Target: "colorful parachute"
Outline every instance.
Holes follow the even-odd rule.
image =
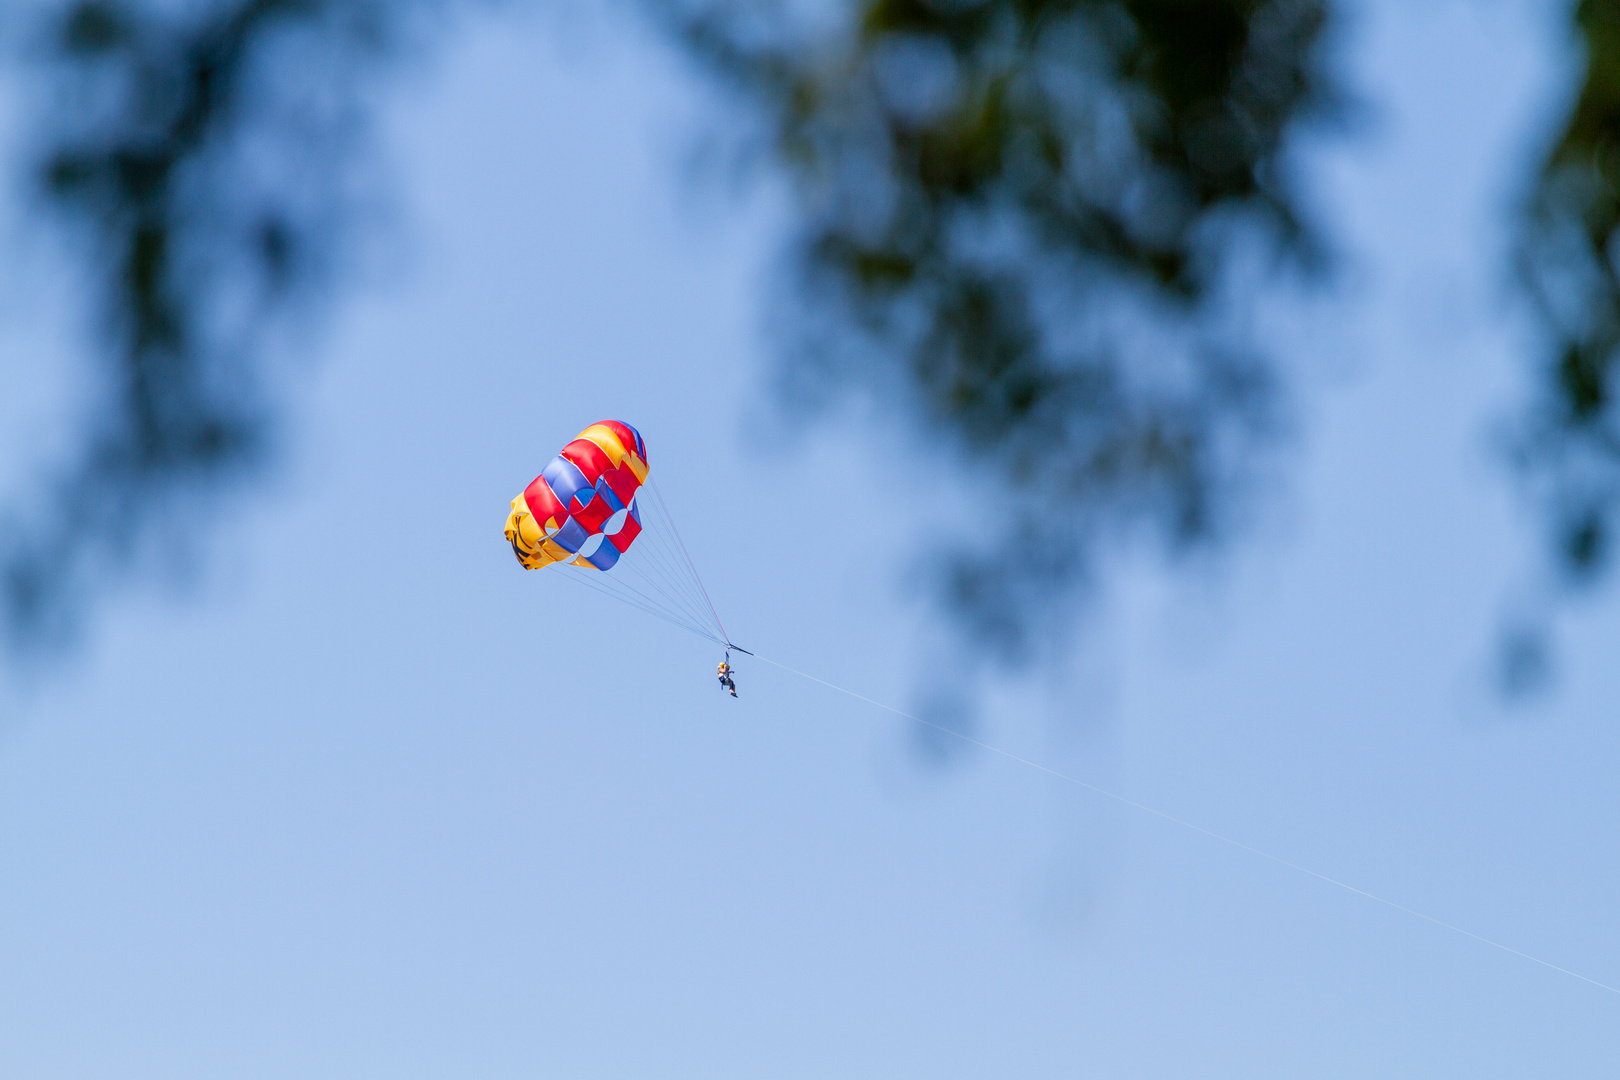
[[[532,570],[554,563],[604,571],[613,567],[642,531],[642,519],[636,495],[650,473],[642,435],[626,423],[609,420],[591,425],[565,447],[512,503],[504,532],[520,564]]]
[[[635,427],[608,419],[588,427],[547,464],[538,477],[511,503],[504,534],[520,564],[530,570],[554,564],[615,573],[545,575],[585,586],[723,646],[732,647],[658,488],[650,479],[645,443]],[[621,560],[634,544],[636,553]]]

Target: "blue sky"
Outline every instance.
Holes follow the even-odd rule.
[[[928,621],[905,587],[911,557],[957,499],[950,473],[854,416],[793,438],[775,438],[761,385],[773,345],[764,316],[784,219],[770,187],[741,203],[683,180],[683,157],[714,106],[679,64],[625,20],[479,22],[389,101],[380,139],[398,172],[399,247],[306,358],[279,478],[226,512],[194,586],[117,596],[82,654],[33,688],[7,691],[0,760],[0,1075],[23,1077],[1112,1077],[1612,1076],[1620,1055],[1619,997],[993,756],[967,752],[930,765],[906,721],[759,663],[742,663],[737,702],[714,687],[712,647],[592,594],[517,568],[499,534],[507,502],[578,428],[608,415],[634,423],[735,639],[857,692],[909,709],[942,679]],[[1533,577],[1536,537],[1492,452],[1491,433],[1513,403],[1528,335],[1508,304],[1503,213],[1535,157],[1534,129],[1572,85],[1570,45],[1541,4],[1366,3],[1345,31],[1347,71],[1371,104],[1370,122],[1301,163],[1346,265],[1332,293],[1263,307],[1260,328],[1298,371],[1300,433],[1240,548],[1179,575],[1126,559],[1065,665],[988,685],[978,731],[987,741],[1603,982],[1620,984],[1618,624],[1614,593],[1562,616],[1557,691],[1531,708],[1503,709],[1486,687],[1493,630]],[[46,319],[6,330],[11,359],[73,344]],[[28,409],[45,409],[54,384],[38,380]]]

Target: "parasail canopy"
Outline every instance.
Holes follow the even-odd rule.
[[[643,530],[636,495],[650,473],[644,441],[633,426],[609,419],[588,427],[556,455],[512,503],[504,532],[520,564],[534,570],[554,563],[601,571],[610,570]]]
[[[589,426],[563,448],[511,503],[504,533],[519,563],[529,570],[553,566],[583,569],[587,573],[557,572],[564,579],[583,584],[716,643],[733,648],[656,485],[650,482],[646,444],[637,429],[621,421],[605,420]]]

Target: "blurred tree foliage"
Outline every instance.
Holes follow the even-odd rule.
[[[796,333],[779,369],[789,399],[828,402],[858,387],[967,460],[1003,502],[1004,533],[985,523],[943,571],[946,587],[972,633],[1016,651],[1097,568],[1109,540],[1146,534],[1176,552],[1222,536],[1285,412],[1277,367],[1242,332],[1255,296],[1283,270],[1314,272],[1326,261],[1290,182],[1291,145],[1339,107],[1324,53],[1333,0],[640,0],[756,120],[771,160],[791,178],[801,227],[794,250]],[[84,272],[102,342],[102,405],[44,500],[7,519],[0,541],[5,610],[20,642],[60,638],[101,584],[125,574],[251,474],[269,445],[274,328],[316,309],[341,262],[339,243],[365,209],[358,185],[368,75],[399,52],[424,13],[456,7],[455,0],[70,0],[33,39],[28,63],[53,90],[37,99],[34,187],[44,219],[58,224]],[[1557,524],[1562,563],[1587,579],[1604,563],[1620,488],[1613,386],[1620,317],[1615,231],[1620,222],[1620,0],[1582,0],[1574,15],[1589,57],[1585,85],[1524,213],[1523,278],[1559,348],[1521,449]]]
[[[173,550],[204,506],[246,477],[263,456],[268,432],[266,337],[287,311],[304,308],[333,268],[334,245],[359,208],[350,180],[361,116],[358,74],[396,45],[410,4],[385,0],[228,0],[188,4],[88,0],[66,6],[38,30],[24,57],[49,87],[35,123],[34,191],[44,216],[59,224],[79,262],[104,349],[100,408],[81,437],[79,456],[54,477],[45,505],[12,516],[3,534],[3,585],[10,627],[20,643],[59,640],[72,631],[88,596],[115,572],[162,548]]]
[[[986,526],[948,560],[945,589],[976,639],[1020,651],[1074,586],[1094,576],[1100,544],[1122,532],[1150,534],[1176,551],[1221,535],[1251,464],[1277,426],[1279,380],[1235,327],[1279,256],[1307,271],[1322,266],[1321,252],[1291,190],[1286,149],[1302,123],[1334,114],[1339,100],[1324,70],[1325,0],[871,0],[807,10],[755,0],[674,0],[660,8],[692,50],[762,113],[774,157],[792,174],[804,225],[796,262],[811,312],[787,361],[787,393],[797,400],[827,396],[828,387],[875,386],[884,405],[907,404],[930,432],[980,467],[1012,527]]]
[[[1620,373],[1620,0],[1581,0],[1575,11],[1575,22],[1585,46],[1587,68],[1578,98],[1539,175],[1527,208],[1521,265],[1527,289],[1554,345],[1519,448],[1522,462],[1545,506],[1559,563],[1578,584],[1593,579],[1610,558],[1620,496],[1620,418],[1615,397]]]

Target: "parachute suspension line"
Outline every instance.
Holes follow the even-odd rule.
[[[704,622],[701,608],[694,605],[688,595],[684,593],[665,571],[652,561],[652,549],[650,545],[647,551],[648,566],[641,565],[643,559],[632,557],[629,552],[619,561],[625,572],[633,575],[661,597],[673,608],[680,610],[699,624]],[[632,548],[633,553],[639,549]]]
[[[694,577],[693,571],[687,566],[674,546],[671,523],[666,510],[653,501],[645,502],[648,512],[643,532],[652,541],[648,546],[649,565],[658,571],[685,600],[693,617],[700,622],[711,625],[723,637],[723,630],[713,618],[712,610],[703,598],[701,587]]]
[[[729,645],[725,631],[660,493],[642,497],[648,476],[645,448],[640,432],[619,420],[603,420],[585,429],[556,456],[531,485],[544,489],[540,520],[528,489],[512,502],[504,533],[522,565],[536,569],[556,561],[562,564],[552,571],[713,642]],[[638,527],[625,528],[632,517]]]
[[[686,617],[674,613],[654,603],[638,601],[631,595],[605,587],[606,583],[587,576],[587,571],[570,572],[569,568],[558,568],[557,573],[582,586],[603,594],[704,639],[715,643],[724,644],[720,639]]]
[[[611,597],[638,609],[695,632],[702,632],[699,624],[694,623],[677,610],[669,608],[624,582],[607,582],[588,575],[586,571],[572,573],[564,569],[558,571],[564,578]]]
[[[645,604],[662,609],[667,616],[675,618],[683,625],[707,638],[713,639],[716,635],[709,626],[701,608],[670,595],[667,589],[660,586],[657,580],[630,558],[634,553],[633,549],[613,570],[605,573],[591,570],[578,571],[586,583],[611,596],[633,603],[636,598]],[[639,581],[665,598],[662,602],[636,586],[635,581]],[[634,582],[626,571],[635,571]]]
[[[709,640],[717,640],[702,607],[688,600],[684,602],[679,589],[671,593],[666,575],[649,573],[641,558],[653,549],[642,546],[653,533],[646,531],[611,571],[603,572],[590,568],[558,567],[551,571],[640,610],[651,614]]]
[[[653,491],[654,501],[667,522],[687,567],[697,584],[712,617],[722,636],[729,642],[729,637],[706,590],[682,539],[667,506],[655,481],[649,476],[647,486]]]
[[[729,646],[730,642],[676,528],[666,503],[657,492],[652,499],[643,499],[637,498],[643,508],[641,533],[609,572],[587,567],[561,566],[549,570],[712,643]]]
[[[763,656],[757,659],[780,669],[953,737],[972,746],[1044,773],[1059,780],[1193,831],[1220,842],[1312,877],[1331,885],[1512,955],[1615,994],[1620,994],[1620,989],[1364,890],[1332,877],[1204,827],[968,736],[945,726],[911,714]]]
[[[712,622],[693,588],[676,573],[658,541],[661,528],[656,525],[651,529],[644,528],[642,535],[620,564],[629,573],[650,584],[656,583],[661,594],[693,624],[705,627],[708,636],[715,636]],[[620,567],[616,566],[609,576],[620,574]]]
[[[702,629],[705,620],[701,616],[701,609],[693,610],[691,606],[660,599],[639,589],[621,574],[607,575],[590,568],[558,567],[554,572],[576,580],[598,591],[645,611],[656,613],[664,618],[711,637],[712,633]],[[651,588],[657,586],[643,575],[640,579]]]
[[[628,563],[621,557],[624,574],[632,574],[664,602],[678,608],[682,606],[678,598],[671,595],[663,582],[658,578],[646,572],[642,567]],[[625,581],[626,587],[634,588]]]
[[[657,573],[672,592],[681,599],[682,605],[695,620],[701,623],[711,622],[700,592],[689,573],[683,566],[666,532],[667,525],[654,513],[649,515],[646,525],[654,526],[643,530],[646,541],[638,540],[638,545],[632,547],[631,554],[641,550],[640,543],[646,543],[646,571]],[[638,563],[631,564],[642,570]]]
[[[643,530],[636,542],[609,574],[609,578],[618,576],[621,567],[633,573],[658,592],[671,604],[701,624],[709,621],[700,597],[679,567],[661,527],[654,527],[654,518],[644,515]]]

